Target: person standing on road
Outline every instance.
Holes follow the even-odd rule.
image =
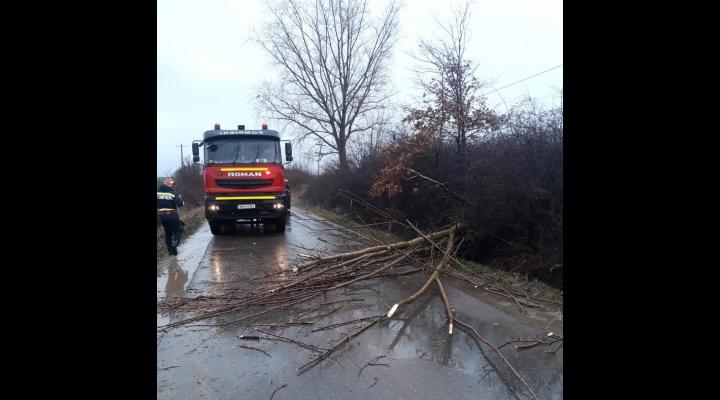
[[[176,184],[173,179],[169,178],[164,180],[163,184],[157,189],[157,206],[159,217],[165,232],[166,243],[169,255],[178,255],[177,249],[183,230],[183,222],[179,219],[178,208],[184,206],[183,197],[175,192]]]

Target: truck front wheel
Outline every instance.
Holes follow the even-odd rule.
[[[209,224],[211,232],[214,235],[220,235],[222,234],[221,227],[222,229],[222,225],[219,222],[213,221],[209,221]]]
[[[282,218],[275,221],[275,228],[276,232],[280,233],[284,233],[286,229],[286,218]]]

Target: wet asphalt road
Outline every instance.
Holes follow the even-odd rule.
[[[290,343],[262,340],[258,342],[237,339],[240,334],[257,334],[251,326],[238,324],[221,327],[184,327],[157,334],[157,399],[269,399],[275,389],[287,384],[273,395],[275,400],[292,399],[525,399],[524,389],[495,354],[484,345],[480,350],[476,341],[456,326],[452,336],[447,336],[446,317],[442,302],[432,289],[413,304],[399,311],[394,319],[371,328],[321,364],[298,376],[295,369],[310,359],[315,353]],[[161,261],[158,265],[157,291],[159,300],[165,296],[193,296],[212,293],[219,283],[239,281],[287,268],[298,252],[308,253],[300,248],[359,248],[360,244],[337,226],[301,209],[294,208],[285,234],[269,233],[243,225],[235,235],[213,237],[206,224],[181,244],[179,256]],[[562,336],[562,322],[552,314],[528,310],[523,316],[516,307],[463,282],[445,278],[443,282],[458,316],[475,327],[483,336],[498,346],[511,340],[543,337],[546,328]],[[414,292],[427,278],[416,274],[406,277],[377,279],[363,282],[312,302],[316,304],[351,298],[365,301],[338,303],[323,309],[327,311],[337,310],[318,322],[324,325],[386,313],[392,304]],[[519,351],[511,343],[502,349],[503,354],[526,380],[540,399],[561,399],[563,392],[563,348],[551,353],[557,346],[541,346]],[[268,331],[321,347],[328,346],[357,325],[312,333],[312,327],[298,326]],[[299,315],[302,311],[268,313],[254,323],[278,322],[320,314]],[[158,326],[179,319],[183,315],[158,315]],[[260,348],[269,354],[242,348],[238,344]],[[385,365],[365,366],[369,361],[382,356],[377,362]],[[224,322],[223,316],[208,323]]]

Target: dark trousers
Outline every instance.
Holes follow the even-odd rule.
[[[181,236],[183,232],[183,226],[177,214],[173,214],[169,215],[161,215],[160,220],[163,226],[165,233],[166,244],[169,250],[174,247],[177,247],[180,241]]]

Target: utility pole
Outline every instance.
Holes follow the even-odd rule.
[[[323,143],[321,140],[319,143],[320,147],[318,153],[317,152],[318,158],[317,163],[317,174],[319,177],[320,173],[320,164],[322,157],[322,151]]]
[[[178,146],[175,147],[180,147],[181,159],[180,167],[182,168],[184,160],[183,151],[183,144],[181,144]]]

